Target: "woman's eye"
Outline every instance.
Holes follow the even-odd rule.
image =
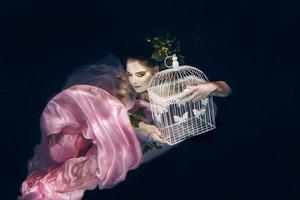
[[[128,78],[129,76],[133,76],[132,75],[131,73],[127,73]]]
[[[137,76],[139,77],[143,77],[145,75],[144,71],[143,73],[138,73]]]

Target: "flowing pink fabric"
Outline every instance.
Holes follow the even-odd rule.
[[[124,180],[128,171],[139,166],[142,159],[140,144],[130,123],[126,109],[120,101],[102,89],[93,86],[85,85],[76,85],[63,91],[54,97],[48,104],[44,110],[41,119],[42,141],[36,148],[34,157],[29,163],[29,175],[22,185],[21,189],[22,195],[19,199],[25,200],[38,200],[42,199],[49,200],[74,200],[81,199],[85,190],[90,190],[99,187],[100,189],[111,188],[120,182]]]

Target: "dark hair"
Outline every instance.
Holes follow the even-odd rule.
[[[152,59],[152,55],[154,50],[151,44],[150,44],[145,41],[145,43],[141,44],[132,45],[128,50],[125,57],[124,58],[125,65],[129,58],[130,59],[134,59],[146,62],[147,66],[148,66],[152,68],[159,66],[159,64],[156,60]]]

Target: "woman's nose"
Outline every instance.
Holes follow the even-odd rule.
[[[131,79],[130,80],[131,84],[133,84],[137,83],[137,81],[135,77],[133,76],[129,78]]]

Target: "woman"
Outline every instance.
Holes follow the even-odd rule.
[[[103,64],[85,66],[72,74],[64,87],[64,90],[51,99],[43,111],[41,118],[41,124],[42,140],[35,150],[33,159],[28,164],[29,175],[23,183],[21,189],[22,196],[18,199],[27,200],[77,200],[82,198],[85,190],[90,190],[97,187],[101,189],[111,188],[125,179],[127,172],[132,169],[137,168],[142,161],[142,155],[139,142],[137,138],[134,130],[130,123],[127,111],[133,105],[129,94],[120,89],[120,85],[124,84],[121,71],[122,66],[115,57],[110,56],[107,58],[98,62]]]
[[[149,160],[161,154],[172,147],[168,146],[170,145],[164,144],[163,138],[161,138],[161,133],[158,128],[154,125],[152,121],[148,95],[147,88],[152,77],[157,73],[163,69],[157,60],[153,59],[153,49],[150,45],[146,44],[145,45],[137,46],[130,52],[126,59],[126,69],[129,81],[131,85],[137,94],[137,98],[136,103],[133,110],[132,108],[131,112],[133,117],[138,110],[139,109],[143,108],[143,117],[140,117],[138,122],[135,123],[137,127],[141,128],[150,135],[153,141],[144,142],[143,146],[145,147],[149,146],[149,143],[154,143],[157,145],[152,145],[152,148],[145,148],[148,150],[152,150],[152,156],[150,152],[148,157],[146,156]],[[196,85],[188,85],[184,92],[186,96],[187,100],[195,101],[208,96],[213,96],[224,97],[228,96],[231,92],[231,88],[223,81],[217,81],[215,82],[208,82]]]

